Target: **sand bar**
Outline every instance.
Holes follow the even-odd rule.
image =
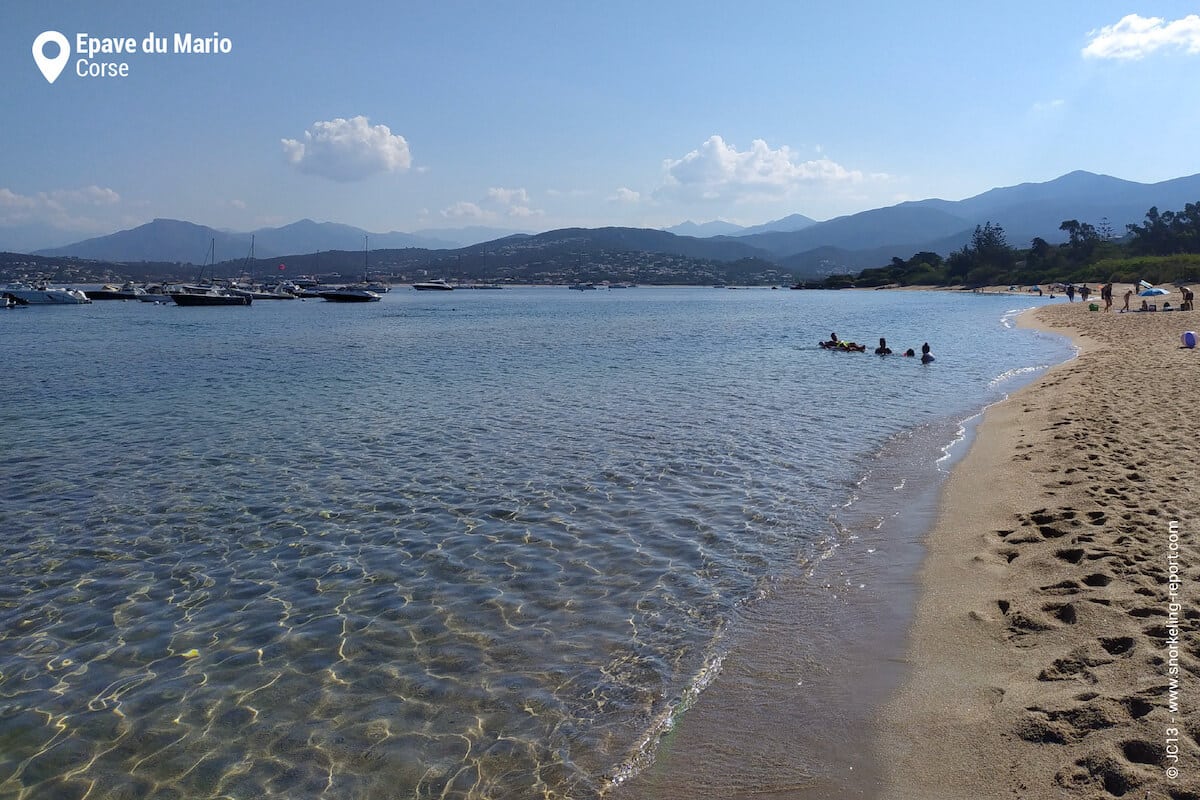
[[[945,798],[1200,798],[1200,550],[1198,534],[1200,351],[1181,348],[1180,333],[1200,329],[1200,312],[1118,313],[1126,287],[1116,287],[1114,312],[1090,311],[1086,303],[1057,303],[1024,315],[1022,322],[1073,336],[1081,354],[988,411],[970,451],[948,479],[920,578],[921,594],[908,650],[909,677],[878,718],[877,753],[883,776],[878,797],[930,800]],[[1177,710],[1169,709],[1169,681],[1178,680]],[[1178,307],[1181,296],[1154,299]]]

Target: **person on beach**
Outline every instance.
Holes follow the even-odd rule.
[[[1107,313],[1111,308],[1113,303],[1112,295],[1113,291],[1112,283],[1110,282],[1104,285],[1101,290],[1101,296],[1104,302],[1104,309]]]
[[[1129,303],[1133,294],[1132,289],[1128,289],[1124,296],[1124,302],[1123,311],[1130,311]]]
[[[1074,302],[1075,288],[1073,284],[1068,284],[1065,289],[1069,302]]]
[[[1079,294],[1081,301],[1086,303],[1090,293],[1090,288],[1085,284],[1079,288]]]
[[[1193,311],[1193,301],[1194,295],[1191,289],[1185,286],[1186,287],[1179,287],[1183,298],[1178,310]]]
[[[875,353],[878,355],[887,355],[892,354],[892,350],[887,346],[885,338],[881,337],[879,341],[879,347],[876,348]]]
[[[930,363],[935,360],[931,353],[929,344],[927,342],[922,345],[921,351],[922,349],[921,363],[926,364]]]

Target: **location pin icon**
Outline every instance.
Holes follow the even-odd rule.
[[[61,33],[57,31],[45,31],[35,38],[32,50],[35,62],[45,78],[52,85],[62,72],[70,57],[70,45],[68,39]],[[51,42],[57,44],[59,48],[58,56],[47,58],[43,50],[46,44]]]

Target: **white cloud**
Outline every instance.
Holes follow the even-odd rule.
[[[504,206],[525,205],[529,205],[529,197],[527,191],[522,188],[514,189],[497,188],[489,188],[487,192],[488,201]]]
[[[1085,58],[1131,60],[1139,59],[1162,48],[1181,48],[1190,54],[1200,54],[1200,16],[1190,15],[1178,20],[1168,22],[1159,17],[1143,17],[1137,14],[1131,14],[1124,17],[1117,23],[1089,32],[1090,41],[1081,52]]]
[[[65,230],[101,230],[108,224],[92,217],[98,213],[105,217],[113,207],[119,206],[121,199],[117,192],[108,188],[92,185],[75,189],[62,189],[28,195],[17,193],[5,187],[0,187],[0,226],[42,224]]]
[[[344,182],[361,180],[376,174],[409,169],[412,160],[408,144],[402,135],[393,134],[387,125],[370,125],[367,116],[357,116],[348,120],[340,118],[316,122],[304,134],[304,141],[289,139],[281,140],[287,160],[302,172]]]
[[[663,164],[666,175],[666,190],[696,199],[713,200],[734,200],[784,196],[793,190],[804,186],[860,183],[868,178],[860,171],[848,169],[825,157],[804,162],[786,145],[774,150],[763,140],[755,139],[748,150],[741,151],[714,134],[698,148],[679,159],[666,159]]]
[[[635,204],[639,202],[641,198],[641,194],[637,191],[624,187],[620,187],[608,199],[612,202],[631,204]]]
[[[543,216],[545,212],[531,207],[531,201],[527,191],[523,188],[510,189],[499,187],[488,188],[485,196],[477,202],[460,201],[440,212],[444,217],[455,218],[468,218],[480,220],[494,221],[503,217],[518,218],[526,218]]]
[[[574,189],[564,190],[551,188],[546,190],[546,194],[552,197],[563,197],[574,198],[591,196],[592,192],[588,190],[580,189]]]
[[[487,219],[496,215],[491,215],[483,209],[477,204],[465,201],[460,201],[441,211],[442,216],[450,218],[469,219]]]
[[[1057,111],[1065,106],[1065,101],[1062,99],[1056,99],[1048,101],[1036,102],[1031,106],[1030,111],[1035,114],[1048,114]]]

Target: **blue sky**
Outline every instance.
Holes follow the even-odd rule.
[[[313,3],[20,2],[0,10],[0,233],[0,250],[52,246],[166,217],[237,230],[284,224],[304,217],[388,232],[481,225],[522,230],[611,225],[664,227],[688,220],[724,219],[748,226],[798,212],[820,220],[912,199],[969,197],[996,186],[1049,180],[1076,168],[1149,183],[1200,172],[1200,103],[1195,102],[1200,53],[1200,18],[1194,4],[1175,2],[896,2],[452,2]],[[32,59],[33,40],[47,29],[62,32],[76,50],[77,35],[144,40],[148,34],[227,38],[230,53],[95,55],[90,62],[128,63],[128,77],[79,77],[77,51],[50,85]]]

